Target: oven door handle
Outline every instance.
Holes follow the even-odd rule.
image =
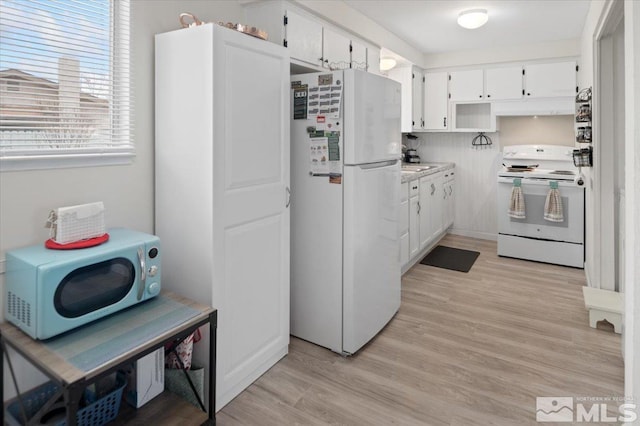
[[[146,262],[144,250],[140,246],[137,252],[141,271],[140,276],[140,281],[137,296],[137,300],[141,300],[144,294],[144,290],[146,285]]]
[[[548,186],[550,181],[556,181],[560,187],[578,187],[573,181],[568,181],[551,179],[529,178],[521,178],[521,185],[523,186],[527,185]],[[498,183],[502,183],[512,185],[515,178],[509,177],[498,177]]]

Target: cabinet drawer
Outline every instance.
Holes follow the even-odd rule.
[[[407,182],[409,186],[409,197],[419,196],[419,180],[416,179],[416,180],[408,182]]]

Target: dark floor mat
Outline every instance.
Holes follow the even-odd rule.
[[[467,272],[470,270],[480,253],[478,252],[453,248],[439,245],[432,250],[429,254],[422,259],[420,263],[426,265],[463,272]]]

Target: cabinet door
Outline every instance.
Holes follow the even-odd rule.
[[[443,212],[445,200],[444,181],[444,173],[439,173],[434,176],[432,181],[433,185],[433,189],[430,193],[429,206],[429,213],[431,217],[431,222],[430,222],[432,234],[430,238],[434,239],[442,232],[444,224],[443,223]]]
[[[329,28],[325,27],[323,31],[323,66],[332,70],[341,69],[347,69],[351,67],[350,39],[343,35]]]
[[[525,66],[525,92],[527,98],[570,96],[575,96],[576,92],[576,61],[542,64],[533,64]]]
[[[399,226],[400,230],[400,254],[401,266],[404,266],[409,260],[409,209],[408,188],[408,184],[404,183],[401,187],[401,194]]]
[[[455,180],[451,175],[446,188],[447,193],[446,214],[444,224],[445,229],[447,229],[453,225],[455,212]]]
[[[421,130],[424,128],[423,109],[423,72],[415,67],[412,71],[413,76],[412,81],[412,126],[414,130]]]
[[[487,100],[501,100],[518,99],[522,98],[523,78],[521,65],[516,67],[490,68],[485,70],[485,76],[486,80],[485,87],[485,91]]]
[[[380,65],[380,49],[374,46],[369,45],[367,48],[367,57],[368,71],[377,74],[381,74],[380,68],[379,63]]]
[[[419,213],[420,241],[420,249],[425,248],[431,241],[432,233],[432,221],[430,209],[431,209],[431,194],[434,190],[433,187],[432,176],[427,176],[420,179],[420,209]]]
[[[484,98],[484,83],[483,70],[471,70],[450,72],[449,92],[451,101],[476,101]]]
[[[419,196],[414,196],[409,199],[409,257],[410,259],[417,255],[420,249],[420,232],[419,213],[420,207]]]
[[[210,243],[213,248],[214,292],[212,305],[224,304],[219,311],[218,348],[218,399],[224,404],[237,395],[244,386],[257,378],[256,374],[270,360],[285,353],[289,340],[290,213],[287,193],[290,186],[289,61],[279,46],[257,45],[237,36],[235,32],[229,32],[223,46],[219,43],[213,73],[214,87],[221,89],[214,98],[213,116],[217,121],[213,126],[213,187],[215,211],[208,224],[202,223],[203,229],[213,226],[214,238]],[[246,126],[246,117],[251,117],[256,127]],[[244,267],[248,258],[256,261],[251,268]],[[256,140],[254,128],[260,128],[260,141]]]
[[[425,130],[444,130],[448,129],[448,79],[447,72],[438,72],[434,73],[425,73],[424,94],[424,104]]]
[[[366,71],[368,70],[367,55],[367,48],[365,45],[351,39],[351,68]]]
[[[413,129],[413,103],[412,99],[413,87],[413,73],[411,67],[399,67],[388,71],[387,73],[388,77],[400,83],[401,85],[401,129],[402,133],[410,133]],[[374,65],[379,69],[379,59]]]
[[[287,9],[286,14],[287,18],[286,33],[287,46],[290,52],[291,58],[317,65],[322,65],[322,56],[323,28],[321,23],[296,13]]]

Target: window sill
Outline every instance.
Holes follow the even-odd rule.
[[[0,173],[4,172],[68,168],[89,167],[131,164],[136,154],[132,152],[120,152],[118,153],[95,153],[67,154],[54,155],[50,154],[44,155],[24,155],[0,157]]]

